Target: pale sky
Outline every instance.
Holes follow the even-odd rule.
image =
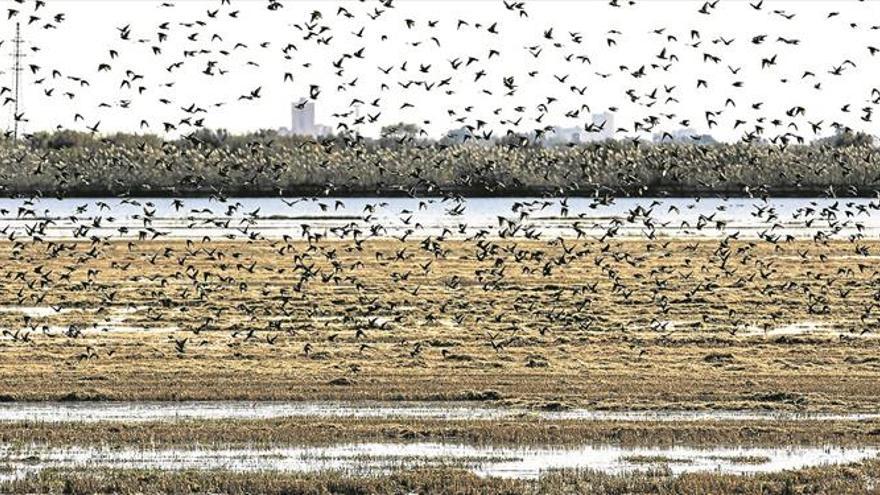
[[[613,8],[608,1],[526,1],[526,18],[499,0],[463,1],[395,0],[391,9],[376,1],[279,1],[282,8],[268,10],[269,0],[233,0],[226,6],[219,0],[50,0],[34,14],[34,1],[1,0],[0,53],[7,62],[15,20],[26,24],[32,14],[41,18],[22,29],[26,39],[24,129],[29,132],[61,126],[83,131],[100,121],[99,132],[138,131],[142,120],[149,122],[149,131],[162,134],[165,121],[188,133],[192,128],[179,123],[192,103],[208,111],[193,115],[191,121],[204,118],[204,126],[237,132],[290,126],[290,103],[318,86],[317,121],[324,124],[353,123],[354,115],[333,117],[350,111],[353,99],[364,101],[360,114],[377,118],[358,127],[362,133],[374,136],[380,126],[402,121],[421,124],[435,137],[452,128],[481,121],[499,135],[512,128],[525,133],[541,125],[583,126],[591,120],[583,104],[596,113],[613,108],[621,136],[633,136],[633,122],[654,115],[660,122],[654,131],[678,129],[686,119],[695,130],[708,133],[706,111],[716,112],[713,136],[733,141],[762,124],[768,137],[790,131],[811,139],[814,135],[809,122],[821,123],[820,135],[830,134],[832,121],[878,135],[880,116],[869,115],[880,95],[880,52],[872,56],[868,47],[880,47],[880,2],[869,0],[798,1],[764,0],[759,11],[743,0],[721,0],[704,15],[701,1],[643,0]],[[3,126],[12,127],[11,102],[0,107]],[[56,29],[42,29],[58,12],[66,14]],[[11,87],[12,73],[4,66],[0,86]],[[315,10],[321,14],[312,27],[312,37],[305,26]],[[259,99],[238,100],[260,86]],[[805,107],[804,115],[786,116],[794,107]],[[775,65],[762,69],[762,60],[775,56]],[[123,26],[130,26],[129,40],[119,38]],[[84,86],[66,76],[83,77],[90,85]],[[455,59],[465,62],[456,71],[449,63]],[[400,86],[412,80],[433,84]],[[21,12],[8,20],[8,8]],[[214,76],[202,73],[210,62]],[[764,34],[766,38],[759,45],[751,40]],[[708,86],[697,88],[697,79],[705,80]],[[342,6],[353,18],[336,12]],[[633,77],[643,65],[644,76]],[[784,127],[793,121],[800,129]],[[829,73],[843,65],[839,75]]]

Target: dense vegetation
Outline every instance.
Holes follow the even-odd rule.
[[[711,195],[873,195],[880,187],[880,152],[865,135],[842,136],[808,145],[776,145],[747,143],[702,145],[685,143],[650,144],[619,141],[573,145],[540,146],[526,139],[509,138],[494,142],[420,141],[409,135],[394,135],[375,140],[336,138],[317,139],[280,136],[271,130],[236,137],[221,131],[204,131],[170,142],[154,136],[120,134],[102,137],[70,131],[34,134],[22,142],[0,141],[0,195],[48,195],[79,196],[134,195],[144,196],[223,195],[273,196],[282,195],[426,195],[449,194],[476,195]]]

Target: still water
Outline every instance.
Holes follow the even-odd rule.
[[[51,448],[38,446],[0,447],[7,469],[0,478],[18,478],[48,468],[86,470],[100,468],[160,470],[209,470],[298,472],[339,471],[356,474],[384,473],[392,470],[425,467],[452,467],[468,469],[478,475],[507,478],[533,479],[550,470],[569,469],[593,470],[610,474],[617,474],[663,468],[674,474],[705,472],[736,474],[762,473],[816,466],[851,463],[875,457],[880,453],[879,448],[807,447],[769,448],[749,447],[641,447],[631,448],[603,445],[591,445],[569,448],[543,447],[500,447],[439,443],[351,443],[334,445],[259,449],[241,448],[147,449],[96,447]]]
[[[229,238],[301,238],[310,234],[334,238],[401,236],[421,237],[438,236],[465,238],[477,235],[515,237],[644,237],[717,237],[739,233],[739,237],[762,238],[829,236],[836,239],[860,235],[871,237],[880,234],[880,200],[861,198],[831,199],[826,198],[726,199],[660,198],[595,199],[591,198],[476,198],[457,200],[434,198],[329,198],[314,199],[290,198],[229,198],[222,202],[209,198],[171,199],[76,198],[72,199],[0,200],[0,232],[7,237],[74,238]]]
[[[59,423],[117,421],[132,422],[188,420],[243,420],[309,417],[316,418],[379,418],[465,421],[517,419],[536,420],[607,421],[651,422],[774,421],[860,421],[880,419],[880,413],[827,413],[784,411],[738,410],[687,410],[613,411],[582,409],[552,410],[530,409],[523,407],[496,407],[477,402],[388,402],[370,401],[348,402],[320,401],[316,402],[248,401],[179,401],[175,402],[125,401],[102,402],[22,402],[0,403],[0,422],[17,422],[26,421]]]

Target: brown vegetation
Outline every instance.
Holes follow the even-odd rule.
[[[291,399],[490,400],[535,406],[547,403],[614,409],[684,408],[822,410],[874,410],[880,393],[877,318],[870,310],[877,291],[873,265],[849,243],[764,243],[704,241],[537,242],[501,241],[427,243],[388,241],[300,243],[268,242],[215,242],[67,243],[49,250],[42,244],[0,244],[5,282],[0,289],[0,326],[7,331],[0,343],[0,394],[8,400],[88,399]],[[70,311],[29,317],[11,306],[51,306]],[[865,241],[863,254],[879,248]]]
[[[0,439],[4,444],[28,446],[33,444],[63,447],[71,445],[172,447],[181,449],[218,446],[267,447],[294,445],[324,445],[342,442],[375,442],[440,441],[484,445],[582,445],[586,444],[636,446],[680,445],[703,446],[732,445],[744,446],[819,445],[857,446],[880,445],[880,420],[846,421],[801,421],[787,420],[765,421],[617,421],[545,420],[527,416],[502,420],[454,420],[385,418],[306,417],[242,420],[190,420],[135,422],[91,422],[62,424],[31,422],[0,423]]]
[[[471,196],[552,195],[590,195],[596,192],[620,195],[712,195],[723,194],[826,195],[833,190],[840,194],[872,196],[880,184],[877,171],[878,150],[867,135],[843,134],[831,142],[783,146],[748,143],[701,145],[671,143],[656,145],[611,141],[589,145],[545,147],[522,143],[516,138],[499,143],[464,144],[387,140],[359,141],[337,137],[318,142],[300,137],[284,137],[268,131],[238,137],[202,129],[186,140],[164,141],[160,137],[119,134],[102,138],[67,130],[51,134],[37,133],[24,145],[0,140],[0,194],[86,196],[131,195],[176,197],[219,194],[248,196],[307,195],[316,194],[345,195],[461,194]]]
[[[662,470],[640,474],[610,475],[592,472],[563,472],[549,473],[535,481],[482,478],[464,471],[445,469],[404,471],[383,475],[355,476],[337,473],[291,474],[267,473],[234,473],[222,471],[194,472],[172,472],[125,470],[90,471],[84,472],[45,470],[21,480],[0,484],[0,491],[20,493],[26,492],[83,494],[88,493],[213,493],[317,494],[416,493],[449,494],[535,494],[540,493],[613,495],[632,494],[651,494],[730,493],[764,495],[803,493],[861,494],[876,493],[876,475],[880,467],[880,461],[870,460],[856,465],[814,468],[777,473],[742,476],[707,473],[672,477]]]

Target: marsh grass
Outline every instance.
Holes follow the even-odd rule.
[[[342,442],[369,442],[432,441],[487,445],[559,445],[606,444],[626,446],[664,446],[685,445],[702,446],[735,445],[745,446],[814,445],[832,444],[844,446],[880,445],[880,420],[860,421],[762,421],[755,422],[733,421],[580,421],[576,420],[550,421],[527,418],[498,421],[492,420],[450,421],[444,420],[378,418],[296,418],[241,420],[190,420],[180,421],[68,423],[62,424],[27,422],[0,423],[0,441],[10,445],[24,447],[33,444],[63,447],[69,445],[120,447],[152,446],[178,448],[219,447],[272,447],[280,445],[330,445]]]
[[[623,457],[622,460],[629,463],[638,464],[692,464],[694,459],[670,457],[661,455],[632,455]]]
[[[727,455],[711,455],[706,457],[711,460],[741,464],[762,464],[770,461],[770,457],[760,456],[749,456]]]
[[[26,274],[0,286],[0,307],[53,306],[75,310],[27,318],[13,311],[0,313],[0,328],[20,334],[0,337],[0,398],[13,401],[26,400],[488,400],[529,407],[583,407],[597,409],[765,409],[795,411],[874,411],[880,391],[880,338],[856,308],[871,307],[875,294],[873,270],[852,270],[852,245],[847,242],[814,243],[802,241],[776,246],[758,242],[728,242],[724,249],[736,253],[736,277],[720,277],[716,269],[694,270],[695,265],[717,263],[718,241],[672,241],[665,247],[650,241],[569,242],[566,266],[542,276],[542,267],[563,255],[563,248],[554,241],[491,241],[487,257],[471,242],[444,241],[441,257],[418,242],[365,241],[358,252],[350,241],[325,241],[311,248],[307,243],[257,242],[144,242],[68,243],[57,254],[33,244],[1,243],[0,255],[6,274]],[[346,267],[336,279],[301,282],[294,259],[301,259],[322,271]],[[657,274],[682,272],[691,278],[667,277],[663,298],[679,302],[663,306],[651,294]],[[798,322],[814,322],[817,330],[779,337],[763,331]],[[488,290],[484,281],[500,258],[510,265],[503,280]],[[431,261],[431,271],[414,273],[407,284],[394,284],[393,275]],[[613,290],[605,272],[612,269],[633,294],[626,299]],[[135,330],[103,332],[92,327],[111,318]],[[413,257],[405,261],[377,261],[377,252],[388,255],[404,247]],[[828,312],[811,313],[812,294],[822,294]],[[40,265],[52,282],[46,286],[32,267]],[[719,287],[696,298],[690,293],[711,284]],[[236,256],[234,264],[218,258],[217,251]],[[193,280],[183,272],[208,274],[207,280]],[[174,340],[188,339],[183,353],[176,350]],[[869,253],[880,249],[877,242],[862,242]],[[452,276],[460,276],[460,287],[446,286]],[[418,298],[407,293],[418,284]],[[782,290],[793,282],[799,291]],[[827,278],[837,277],[830,291]],[[813,253],[801,259],[799,249]]]
[[[672,476],[663,469],[620,475],[611,475],[588,471],[551,471],[536,480],[517,480],[479,477],[465,471],[450,468],[410,470],[382,474],[357,476],[335,472],[299,474],[220,472],[175,472],[140,470],[116,470],[84,471],[48,469],[22,479],[0,483],[0,491],[11,493],[27,492],[84,494],[99,493],[220,493],[311,494],[423,493],[442,494],[483,494],[487,495],[544,493],[616,495],[633,494],[653,494],[728,493],[764,495],[803,493],[863,494],[877,492],[873,480],[880,467],[880,461],[872,460],[853,465],[813,468],[778,473],[744,476],[707,473]]]

